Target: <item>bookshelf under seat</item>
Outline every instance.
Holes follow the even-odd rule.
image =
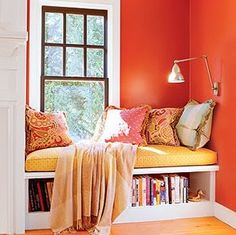
[[[129,206],[116,220],[115,223],[123,223],[138,222],[153,221],[174,219],[181,218],[190,218],[197,217],[212,216],[214,212],[213,210],[215,199],[215,174],[219,169],[219,165],[209,165],[205,166],[195,166],[173,167],[145,168],[134,169],[133,175],[150,175],[172,174],[172,173],[181,174],[187,173],[189,178],[191,191],[195,192],[199,189],[202,189],[206,195],[203,201],[197,202],[193,202],[173,204],[163,204],[155,206],[141,206],[133,207]],[[36,179],[50,179],[54,178],[55,172],[37,172],[29,173],[25,173],[26,205],[26,230],[35,229],[40,229],[49,228],[50,218],[50,212],[41,211],[35,212],[29,212],[29,180]]]

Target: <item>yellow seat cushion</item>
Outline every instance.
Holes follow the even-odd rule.
[[[208,149],[202,148],[195,151],[192,151],[185,147],[180,146],[178,147],[159,145],[149,145],[147,146],[139,146],[137,152],[137,156],[135,166],[135,168],[163,167],[178,166],[206,165],[214,164],[217,163],[217,156],[216,152]],[[71,145],[66,147],[61,147],[49,148],[35,151],[29,154],[26,159],[26,171],[30,172],[49,171],[55,171],[58,157],[71,148],[75,146]]]
[[[180,166],[206,165],[217,164],[217,153],[211,150],[205,148],[201,148],[195,151],[190,150],[187,147],[179,146],[153,145],[146,146],[142,146],[138,147],[135,168],[163,167]]]

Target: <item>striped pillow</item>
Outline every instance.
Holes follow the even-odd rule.
[[[215,101],[211,100],[209,100],[201,104],[194,100],[190,100],[184,108],[183,114],[181,116],[178,123],[177,122],[176,128],[179,139],[182,145],[184,145],[192,149],[193,150],[195,150],[204,146],[210,139],[212,120],[213,110],[215,105]]]

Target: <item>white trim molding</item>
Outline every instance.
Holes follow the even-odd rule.
[[[30,8],[30,86],[29,88],[30,98],[29,102],[32,107],[39,109],[40,107],[40,87],[41,65],[41,24],[42,6],[47,5],[63,7],[88,8],[99,9],[104,9],[108,11],[108,67],[109,89],[109,104],[119,106],[120,104],[120,0],[35,0],[31,1]]]
[[[235,229],[236,229],[236,212],[231,210],[228,208],[216,202],[214,208],[214,216],[225,223],[229,225]]]

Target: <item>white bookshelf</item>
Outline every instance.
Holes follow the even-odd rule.
[[[139,222],[154,221],[174,219],[181,218],[188,218],[210,216],[214,215],[215,191],[215,174],[219,169],[219,165],[212,165],[208,166],[197,166],[175,167],[146,168],[134,169],[133,175],[154,174],[181,173],[190,173],[190,186],[191,190],[195,191],[200,188],[206,192],[206,196],[204,201],[175,204],[168,204],[155,206],[135,207],[129,207],[116,219],[115,223],[124,223]],[[28,183],[29,179],[37,179],[54,178],[55,174],[54,172],[34,172],[32,173],[25,173],[26,195],[26,230],[31,229],[38,229],[49,228],[50,212],[28,212]]]

